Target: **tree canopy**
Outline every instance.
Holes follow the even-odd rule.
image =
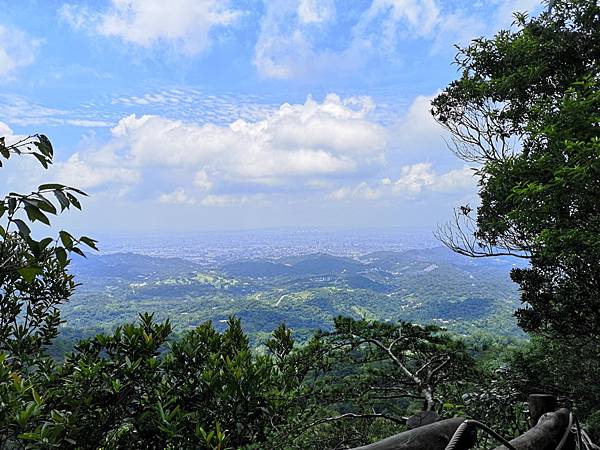
[[[473,163],[479,182],[480,205],[476,209],[466,206],[457,210],[455,221],[439,231],[441,239],[456,251],[473,256],[509,254],[530,259],[530,268],[512,270],[512,278],[520,285],[524,307],[516,314],[524,330],[560,336],[586,335],[600,337],[600,237],[599,207],[600,167],[598,82],[600,73],[600,7],[595,0],[558,0],[538,17],[516,16],[516,31],[503,30],[491,39],[479,39],[459,51],[456,61],[461,71],[461,77],[449,85],[433,102],[432,114],[452,134],[454,151],[462,158]]]

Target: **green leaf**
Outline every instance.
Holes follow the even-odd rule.
[[[47,216],[37,207],[30,204],[26,205],[25,206],[25,210],[30,221],[34,222],[37,220],[49,226],[50,222]]]
[[[17,437],[20,439],[35,441],[39,441],[40,440],[40,436],[38,433],[30,432],[26,432],[28,433],[23,433],[18,435]]]
[[[14,222],[17,226],[21,235],[21,236],[25,237],[29,237],[29,236],[31,232],[29,228],[22,219],[15,219]]]
[[[83,191],[76,188],[70,187],[66,188],[69,190],[77,193],[84,196],[88,196],[88,194]]]
[[[43,239],[39,242],[41,249],[43,250],[46,248],[52,243],[53,239],[48,237]]]
[[[69,249],[70,251],[79,255],[85,258],[86,258],[86,256],[84,252],[78,248],[77,247],[73,247]]]
[[[34,390],[36,389],[32,389],[32,395],[34,399],[34,400],[38,406],[41,406],[42,402],[42,400],[38,393]]]
[[[61,190],[67,187],[63,185],[56,183],[46,183],[48,184],[43,184],[38,187],[38,190]]]
[[[42,134],[43,135],[39,135],[39,141],[38,145],[37,145],[41,152],[50,159],[53,157],[53,149],[52,145],[50,141],[46,136]]]
[[[14,213],[17,207],[17,200],[13,197],[9,197],[8,200],[8,211],[9,215],[15,214]]]
[[[33,153],[33,155],[40,163],[46,170],[48,167],[49,162],[45,156],[37,153]]]
[[[80,203],[77,198],[73,195],[69,193],[66,193],[66,195],[72,205],[73,204],[77,209],[81,210],[81,206]]]
[[[63,230],[59,231],[59,236],[62,243],[66,249],[71,250],[73,247],[74,238],[67,232]]]
[[[69,200],[68,199],[64,193],[60,190],[54,190],[53,192],[59,203],[61,207],[61,212],[69,208],[70,204]]]
[[[57,258],[63,267],[66,266],[68,259],[66,250],[62,247],[56,247],[55,250],[54,249]]]
[[[55,206],[47,199],[38,193],[37,195],[40,199],[38,206],[40,209],[51,214],[57,214],[57,211]]]
[[[91,248],[95,250],[99,250],[98,249],[96,245],[98,241],[90,238],[86,236],[82,236],[79,240],[86,245]]]
[[[32,266],[28,266],[30,267],[26,267],[18,269],[18,273],[29,283],[33,282],[36,276],[42,274],[42,269],[38,267]]]

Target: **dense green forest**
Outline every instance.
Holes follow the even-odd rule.
[[[358,307],[345,311],[309,280],[296,278],[290,265],[231,266],[222,274],[194,274],[192,279],[166,272],[139,288],[147,298],[161,298],[160,282],[180,283],[183,289],[201,289],[207,297],[242,288],[245,298],[256,294],[250,283],[256,269],[273,280],[272,293],[285,285],[300,297],[296,320],[313,317],[298,336],[284,323],[268,335],[259,322],[261,314],[272,313],[274,297],[254,316],[229,317],[218,327],[210,320],[195,328],[182,326],[180,317],[171,319],[147,314],[141,301],[138,320],[126,324],[119,312],[103,333],[78,341],[64,358],[53,358],[48,350],[77,337],[77,330],[59,340],[62,306],[86,287],[77,285],[71,269],[72,259],[96,248],[96,241],[61,230],[56,237],[39,237],[39,225],[50,227],[51,217],[80,206],[85,192],[59,184],[43,184],[29,194],[7,193],[0,206],[0,449],[50,448],[204,449],[343,449],[373,442],[408,428],[411,416],[426,412],[442,418],[458,416],[479,419],[509,438],[528,429],[525,399],[532,392],[556,393],[561,404],[573,409],[594,440],[600,439],[600,131],[600,7],[595,0],[555,0],[537,17],[516,14],[515,26],[489,39],[479,39],[459,50],[456,59],[461,75],[432,102],[432,115],[453,135],[452,150],[473,166],[479,181],[480,206],[458,208],[451,220],[437,231],[442,242],[456,252],[475,258],[512,257],[525,263],[506,267],[520,295],[520,302],[509,302],[527,339],[515,340],[488,321],[489,326],[444,328],[426,322],[448,312],[435,302],[439,295],[420,293],[429,303],[419,317],[398,315],[382,306],[398,288],[376,274],[367,278],[351,271],[355,261],[334,261],[348,265],[349,273],[339,286],[351,297],[338,302]],[[54,161],[52,144],[45,135],[33,135],[11,143],[0,137],[0,171],[10,171],[11,157],[31,157],[45,168]],[[425,272],[429,277],[445,274],[432,289],[438,291],[443,283],[463,286],[459,269],[450,265],[443,270]],[[76,306],[92,315],[94,298],[90,293],[64,309],[72,326],[77,324]],[[484,294],[494,309],[513,288],[505,292],[472,292],[466,287],[462,302]],[[340,316],[324,327],[318,313],[328,306]],[[469,302],[454,318],[467,324],[473,304]],[[316,263],[317,274],[333,261],[327,258]],[[480,448],[494,447],[496,443],[484,439],[477,443]],[[101,260],[92,258],[91,272],[100,270]],[[359,300],[364,293],[381,295]],[[247,335],[243,322],[252,322]]]

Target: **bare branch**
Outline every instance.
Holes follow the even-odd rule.
[[[454,210],[453,219],[445,224],[438,226],[437,230],[434,232],[434,236],[444,245],[453,251],[465,256],[477,258],[486,257],[509,256],[524,259],[531,259],[531,246],[524,241],[522,237],[513,236],[510,232],[507,232],[505,237],[494,244],[477,239],[477,228],[475,219],[470,216],[470,209],[465,211],[466,206]]]

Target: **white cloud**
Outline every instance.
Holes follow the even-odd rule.
[[[4,122],[0,122],[0,137],[4,137],[6,140],[7,145],[8,143],[12,142],[13,134],[14,134],[12,129],[6,124]]]
[[[157,200],[161,203],[176,204],[183,204],[192,205],[196,203],[196,199],[188,195],[182,187],[181,187],[170,193],[164,193],[159,196]]]
[[[394,141],[395,145],[404,152],[418,150],[422,158],[424,152],[431,154],[440,153],[440,149],[447,153],[443,138],[445,134],[444,130],[434,119],[430,112],[431,106],[431,102],[436,95],[427,96],[419,95],[414,99],[405,115],[400,119],[393,129]]]
[[[301,23],[320,23],[330,21],[335,17],[336,11],[333,0],[300,0],[298,7],[298,16]]]
[[[413,198],[424,191],[428,191],[444,193],[470,193],[475,189],[476,181],[473,170],[467,167],[451,170],[442,174],[438,174],[433,168],[431,163],[417,163],[417,164],[405,166],[401,168],[400,176],[392,185],[392,190],[394,194],[409,198]]]
[[[400,170],[400,175],[395,181],[387,177],[372,185],[362,182],[353,187],[343,187],[328,193],[327,198],[338,201],[353,200],[372,200],[398,198],[409,200],[414,200],[428,193],[449,194],[457,194],[464,195],[474,193],[476,182],[472,169],[465,167],[440,173],[434,170],[431,163],[419,163],[403,166]]]
[[[468,167],[465,167],[449,171],[438,176],[431,189],[440,192],[452,192],[473,191],[475,187],[477,179],[476,178],[473,169]]]
[[[211,45],[211,34],[215,28],[229,25],[236,21],[240,13],[230,7],[228,0],[172,0],[168,1],[158,0],[112,0],[110,8],[106,12],[94,13],[85,8],[68,4],[63,6],[60,11],[63,18],[75,28],[90,28],[101,35],[121,38],[125,42],[147,48],[159,43],[173,44],[178,52],[191,55],[201,53]]]
[[[138,195],[153,192],[154,199],[160,202],[213,207],[226,207],[275,198],[279,193],[292,200],[308,189],[316,196],[325,195],[329,200],[375,202],[396,199],[415,199],[427,195],[461,194],[474,192],[475,180],[468,168],[436,170],[430,160],[436,161],[436,167],[451,167],[456,164],[441,138],[442,131],[429,114],[430,96],[417,96],[395,128],[390,129],[378,124],[374,117],[375,104],[370,97],[341,98],[331,93],[320,102],[309,97],[303,104],[282,104],[263,119],[234,121],[226,125],[211,123],[188,123],[159,116],[129,116],[117,121],[107,142],[98,144],[93,137],[79,146],[80,150],[64,162],[57,162],[54,169],[59,182],[114,195],[121,195],[129,189]],[[0,131],[9,129],[0,122]]]
[[[351,72],[365,65],[369,58],[394,53],[399,35],[426,37],[431,37],[441,20],[439,10],[434,0],[374,0],[369,8],[361,12],[352,11],[358,17],[350,29],[350,34],[341,38],[339,43],[329,47],[331,37],[328,33],[334,29],[336,16],[336,8],[333,0],[273,0],[266,3],[267,7],[266,12],[261,21],[260,33],[255,48],[254,62],[259,73],[265,77],[285,79],[313,77],[317,74],[330,73]],[[345,10],[349,6],[345,3],[340,3]]]
[[[56,172],[56,176],[61,183],[83,189],[103,187],[119,190],[124,186],[134,185],[140,181],[140,173],[134,169],[122,167],[115,159],[113,155],[106,151],[102,151],[83,157],[77,152],[73,154],[64,162],[55,163]]]
[[[364,32],[374,23],[379,23],[379,31],[389,47],[394,46],[397,39],[398,33],[409,33],[413,36],[427,37],[431,36],[441,19],[440,12],[435,0],[374,0],[370,7],[363,16],[357,26],[357,30]]]
[[[253,203],[254,204],[260,204],[264,205],[268,203],[263,195],[233,195],[229,194],[215,195],[210,194],[204,197],[200,202],[201,206],[212,207],[225,207],[237,205],[241,205]]]
[[[101,120],[77,119],[65,119],[64,123],[75,126],[90,128],[101,127],[110,127],[115,124],[112,122]]]
[[[128,150],[128,157],[136,166],[161,165],[176,167],[202,169],[207,165],[218,171],[226,178],[236,181],[249,181],[270,184],[292,177],[301,177],[358,172],[367,166],[382,163],[386,147],[386,129],[367,118],[374,105],[369,98],[351,98],[343,100],[335,94],[330,94],[320,103],[310,98],[303,104],[284,104],[266,119],[254,122],[239,120],[227,126],[189,124],[156,116],[130,116],[121,120],[112,130],[115,139]],[[206,185],[207,176],[201,175],[201,184]]]
[[[200,123],[228,124],[240,118],[249,121],[254,121],[266,118],[281,105],[279,104],[265,103],[263,99],[251,94],[233,94],[229,93],[219,94],[204,92],[191,88],[184,88],[180,89],[165,89],[137,95],[127,96],[119,96],[112,99],[105,109],[117,105],[120,110],[137,109],[142,105],[147,114],[158,114],[165,117],[178,118],[191,122]]]
[[[210,180],[206,170],[202,169],[196,172],[194,179],[194,185],[201,190],[206,191],[210,190],[213,186],[213,182]]]
[[[0,25],[0,77],[11,77],[17,69],[33,64],[36,56],[37,50],[41,43],[40,39],[34,39],[23,31],[19,29]]]
[[[260,32],[255,47],[254,63],[260,75],[271,78],[284,79],[314,77],[318,74],[350,71],[361,66],[365,57],[369,52],[364,50],[362,42],[353,40],[342,48],[334,50],[327,47],[323,38],[335,22],[336,12],[334,2],[325,0],[270,0],[266,5],[266,11],[260,22]]]
[[[419,40],[429,45],[429,54],[443,51],[454,52],[453,44],[466,45],[469,41],[482,35],[488,35],[511,25],[513,11],[539,11],[540,0],[495,0],[466,7],[459,2],[441,2],[437,0],[374,0],[362,10],[356,8],[357,1],[349,7],[347,2],[339,2],[338,10],[352,10],[344,16],[344,29],[337,22],[336,8],[334,1],[316,0],[270,0],[261,21],[260,32],[255,48],[254,63],[260,75],[271,78],[288,79],[296,78],[307,79],[313,78],[321,79],[315,75],[333,75],[343,73],[353,73],[374,59],[386,64],[405,61],[410,55],[406,50],[406,44]],[[344,34],[348,29],[352,30],[349,35]]]
[[[85,189],[117,196],[130,192],[143,196],[160,185],[160,190],[155,199],[163,203],[198,204],[204,206],[226,206],[264,200],[263,196],[287,192],[299,192],[309,187],[313,190],[330,190],[342,179],[348,177],[355,179],[375,173],[383,167],[388,149],[387,129],[372,119],[375,103],[368,97],[341,98],[335,94],[329,94],[320,102],[309,97],[303,104],[283,104],[264,119],[251,121],[237,120],[226,125],[188,123],[159,116],[128,116],[117,121],[107,141],[98,142],[92,133],[83,138],[78,151],[65,160],[56,162],[51,170],[57,181]],[[356,190],[353,195],[372,198],[377,195],[365,186]],[[248,195],[239,196],[241,190]]]
[[[32,102],[22,97],[8,94],[0,94],[0,111],[2,111],[2,118],[12,125],[17,125],[26,127],[43,125],[50,126],[70,125],[78,127],[90,128],[107,127],[114,126],[115,122],[98,118],[94,111],[87,111],[83,108],[73,111],[51,108]]]
[[[402,167],[400,177],[393,183],[393,191],[397,193],[412,196],[421,192],[424,188],[435,184],[436,178],[435,174],[431,170],[431,163],[419,163],[412,165]]]

